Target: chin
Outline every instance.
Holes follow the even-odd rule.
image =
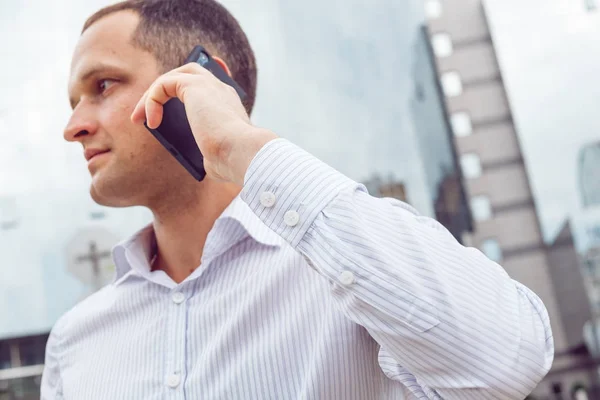
[[[106,179],[101,174],[97,174],[93,177],[90,189],[90,194],[94,202],[103,206],[119,208],[136,206],[139,205],[132,196],[131,189],[136,186],[131,184],[130,182],[122,182],[118,179]]]
[[[102,193],[95,189],[96,188],[92,185],[90,189],[90,194],[94,202],[100,205],[108,207],[119,208],[135,206],[135,204],[129,202],[125,199],[121,197],[103,195]]]

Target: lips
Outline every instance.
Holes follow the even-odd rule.
[[[110,151],[109,149],[102,149],[88,148],[90,149],[85,149],[84,154],[86,161],[88,161],[97,155],[106,153]]]

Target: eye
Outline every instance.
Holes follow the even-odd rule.
[[[109,79],[101,79],[96,82],[98,94],[99,93],[103,93],[110,88],[110,86],[116,82],[115,80]]]

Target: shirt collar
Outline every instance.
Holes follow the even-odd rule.
[[[137,272],[141,274],[150,271],[150,262],[155,252],[155,238],[152,224],[148,224],[129,238],[117,244],[113,249],[112,254],[116,269],[116,273],[115,282],[117,282],[130,272]]]
[[[215,252],[222,253],[245,237],[249,236],[255,241],[266,246],[273,246],[278,247],[282,245],[283,239],[264,224],[243,200],[238,195],[228,206],[216,221],[207,238],[204,252]],[[152,224],[148,224],[127,239],[117,244],[113,249],[112,254],[116,269],[116,276],[114,282],[118,283],[132,272],[143,276],[149,274],[151,260],[155,253],[156,243]],[[232,225],[240,229],[230,230]],[[223,233],[231,234],[223,239]]]

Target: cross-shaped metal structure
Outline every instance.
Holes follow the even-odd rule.
[[[92,263],[92,267],[94,276],[94,285],[96,290],[100,289],[102,284],[100,280],[100,263],[102,259],[111,257],[111,251],[105,251],[99,252],[96,244],[93,240],[89,244],[89,253],[85,255],[78,256],[76,260],[78,264],[79,263],[83,263],[88,261]]]

